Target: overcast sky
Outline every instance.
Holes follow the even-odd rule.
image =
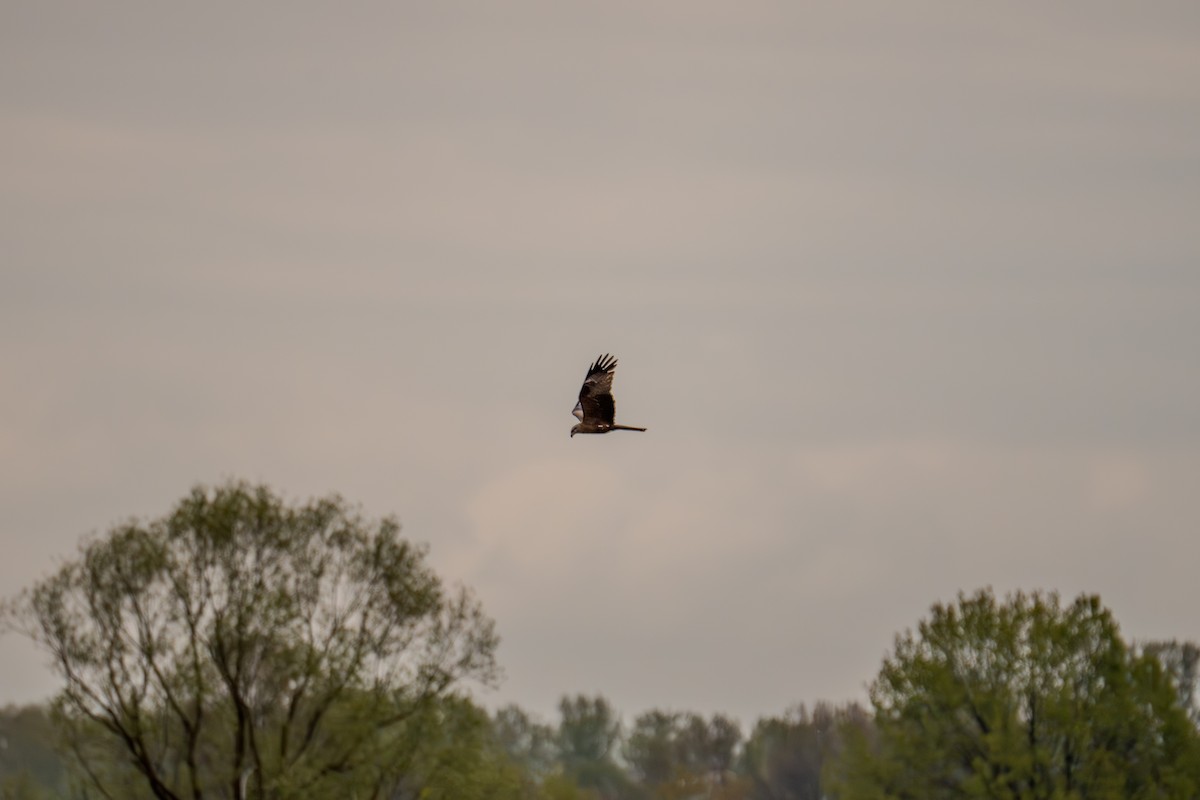
[[[472,586],[498,624],[506,680],[484,702],[516,702],[549,718],[560,694],[603,692],[628,718],[651,707],[735,713],[747,721],[802,701],[862,699],[896,633],[917,623],[933,603],[984,586],[1100,593],[1129,638],[1200,638],[1200,4],[1179,3],[606,3],[4,3],[0,16],[0,593],[9,597],[71,556],[80,538],[131,517],[160,517],[196,483],[262,480],[295,502],[337,491],[373,516],[395,514],[445,578]],[[614,353],[619,420],[650,432],[569,439],[570,411],[590,360]],[[0,643],[0,702],[44,699],[57,685],[30,644],[9,636]]]

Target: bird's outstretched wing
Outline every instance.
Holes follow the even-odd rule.
[[[603,424],[612,425],[615,417],[615,403],[611,391],[614,371],[618,360],[607,353],[601,356],[591,365],[580,390],[579,401],[573,413],[585,424]]]

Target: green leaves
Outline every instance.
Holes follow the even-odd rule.
[[[1112,617],[1095,596],[1082,596],[1065,606],[1056,594],[1015,594],[1000,603],[988,589],[946,605],[934,605],[930,617],[899,637],[870,690],[880,734],[877,747],[857,746],[842,770],[844,797],[1004,797],[1008,798],[1131,797],[1171,789],[1154,797],[1189,797],[1200,784],[1200,742],[1173,695],[1172,686],[1152,657],[1133,654],[1121,639]]]
[[[446,586],[426,563],[426,549],[403,539],[395,519],[369,520],[336,496],[290,505],[265,487],[234,483],[212,489],[196,488],[161,520],[127,522],[83,544],[77,556],[3,608],[3,621],[42,644],[64,684],[53,708],[77,774],[104,796],[138,798],[516,798],[772,798],[776,800],[940,798],[1033,799],[1192,798],[1200,791],[1200,740],[1194,723],[1200,659],[1196,645],[1169,643],[1130,649],[1097,596],[1082,596],[1065,604],[1056,593],[1017,593],[999,600],[987,589],[935,607],[914,629],[900,634],[869,690],[874,712],[821,705],[759,720],[744,743],[738,725],[726,717],[656,710],[637,715],[626,737],[614,708],[602,696],[563,697],[556,729],[511,706],[490,719],[460,693],[465,682],[493,683],[497,678],[495,626],[468,590]],[[0,791],[30,793],[30,778],[8,774]]]
[[[123,749],[147,788],[157,797],[382,797],[414,762],[422,745],[417,725],[463,681],[493,682],[497,640],[492,622],[466,589],[448,592],[424,560],[425,550],[402,539],[395,519],[366,520],[336,495],[293,507],[262,486],[234,483],[211,489],[196,488],[164,519],[127,523],[84,545],[78,557],[22,596],[15,607],[22,629],[49,652],[65,684],[57,705],[84,745],[75,749],[78,762],[100,788],[118,785],[110,770],[92,768],[95,760],[112,760],[111,746]],[[97,733],[107,734],[111,747],[95,748]]]

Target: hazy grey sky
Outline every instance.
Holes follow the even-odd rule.
[[[5,3],[0,19],[0,595],[12,595],[72,553],[79,538],[131,516],[159,517],[196,482],[262,480],[296,501],[337,490],[372,515],[395,513],[445,577],[472,585],[498,623],[506,682],[486,702],[514,701],[547,715],[563,692],[603,692],[628,717],[651,706],[737,713],[748,721],[800,701],[860,699],[896,633],[960,589],[1098,591],[1130,637],[1200,637],[1195,578],[1200,541],[1200,4],[722,3],[63,4]],[[617,354],[618,418],[650,432],[569,440],[570,411],[588,363],[602,351]],[[0,665],[0,701],[44,698],[56,685],[28,643],[7,637]]]

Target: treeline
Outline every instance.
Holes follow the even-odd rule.
[[[1086,695],[1069,686],[1069,665],[1059,662],[981,662],[980,642],[959,641],[955,647],[969,646],[976,673],[974,683],[927,681],[919,669],[935,668],[936,659],[892,673],[898,663],[893,655],[872,688],[875,712],[854,704],[797,706],[779,715],[760,718],[746,731],[728,715],[652,709],[625,720],[604,696],[563,696],[556,721],[542,720],[513,704],[490,713],[461,696],[447,696],[409,732],[418,741],[399,781],[377,796],[395,800],[808,800],[894,796],[887,789],[918,788],[924,797],[1194,797],[1200,759],[1197,731],[1200,648],[1191,643],[1168,642],[1145,645],[1130,660],[1148,668],[1150,689],[1157,683],[1159,707],[1139,711],[1136,684],[1147,680],[1131,670],[1121,676],[1132,695],[1122,702],[1120,686],[1092,687]],[[0,800],[80,800],[97,797],[96,772],[104,773],[114,797],[158,797],[100,727],[90,745],[61,733],[72,728],[46,705],[0,709]],[[1055,679],[1041,684],[1042,695],[1004,695],[1005,668],[1032,674],[1040,672]],[[926,685],[900,707],[884,699],[901,672],[905,681]],[[993,600],[982,592],[953,610],[971,616]],[[110,764],[87,763],[76,756],[85,749],[106,751]],[[948,620],[945,607],[923,626],[928,634]],[[980,775],[1012,784],[998,794]],[[1056,707],[1056,696],[1078,706],[1074,715]],[[993,609],[1003,616],[1023,599]],[[276,788],[263,797],[298,796]],[[1007,722],[1016,736],[998,735]],[[1037,705],[1049,720],[1037,721]]]
[[[933,606],[928,616],[898,636],[869,687],[869,708],[820,705],[758,720],[745,732],[727,716],[657,709],[626,720],[602,697],[565,697],[554,721],[539,721],[515,706],[488,713],[469,699],[467,686],[497,682],[495,625],[468,590],[447,588],[426,562],[425,549],[402,538],[395,519],[367,520],[337,496],[290,506],[265,487],[234,483],[212,490],[196,488],[164,519],[127,523],[84,543],[77,557],[0,608],[2,628],[26,635],[43,649],[62,684],[50,708],[7,709],[0,717],[0,799],[143,800],[854,800],[994,798],[1001,800],[1190,800],[1200,796],[1199,649],[1190,643],[1129,644],[1098,597],[1085,594],[1066,602],[1053,592],[996,596],[986,588]]]
[[[843,736],[870,733],[870,716],[856,704],[843,707],[819,704],[810,712],[802,705],[778,717],[761,718],[746,735],[731,717],[654,709],[640,714],[624,726],[604,697],[579,696],[562,698],[556,726],[534,721],[515,705],[499,710],[492,718],[494,740],[532,783],[527,797],[562,798],[733,798],[817,800],[827,795],[822,786],[822,767],[843,750]]]
[[[393,788],[389,798],[444,798],[512,800],[576,800],[678,798],[818,800],[828,795],[822,784],[822,768],[842,751],[846,727],[865,733],[871,730],[870,714],[857,705],[837,707],[819,702],[811,711],[801,705],[778,716],[761,718],[746,732],[729,716],[652,709],[625,721],[604,696],[563,697],[555,721],[540,720],[514,704],[490,713],[460,698],[443,709],[443,728],[426,742],[429,749],[406,786]],[[48,706],[33,705],[0,710],[0,797],[4,800],[42,800],[96,797],[96,793],[62,745]],[[147,794],[134,780],[125,787],[131,798]]]

